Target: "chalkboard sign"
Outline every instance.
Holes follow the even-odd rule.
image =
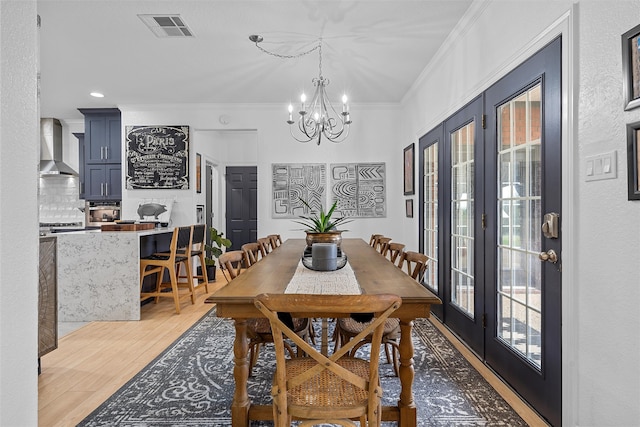
[[[127,159],[126,189],[189,189],[189,126],[126,126]]]

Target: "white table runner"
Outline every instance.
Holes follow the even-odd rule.
[[[348,262],[343,268],[333,271],[316,271],[306,268],[300,261],[291,280],[285,289],[284,294],[320,294],[343,295],[358,295],[362,293],[361,289],[357,281],[354,273]]]

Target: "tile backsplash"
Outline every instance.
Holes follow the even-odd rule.
[[[39,221],[42,223],[55,223],[80,222],[84,223],[85,217],[83,212],[85,205],[84,200],[79,199],[79,178],[75,176],[63,175],[53,176],[41,177],[39,181]]]

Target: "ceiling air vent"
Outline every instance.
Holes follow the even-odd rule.
[[[161,38],[168,37],[174,38],[177,37],[194,37],[193,33],[188,27],[180,15],[162,15],[140,14],[139,17],[150,29],[156,36]]]

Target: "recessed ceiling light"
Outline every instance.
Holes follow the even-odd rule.
[[[90,95],[97,98],[103,98],[104,96],[104,94],[97,92],[91,92]]]

